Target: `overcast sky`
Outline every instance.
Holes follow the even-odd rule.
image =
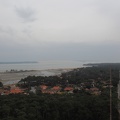
[[[45,60],[90,60],[106,62],[120,62],[120,0],[0,0],[0,57],[0,61],[31,61],[36,60],[34,61]]]

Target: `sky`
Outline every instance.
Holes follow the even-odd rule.
[[[120,0],[0,0],[0,58],[0,62],[17,61],[29,61],[52,60],[83,60],[105,62],[120,62],[120,57],[119,53],[120,49]]]

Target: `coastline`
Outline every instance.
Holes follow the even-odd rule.
[[[11,71],[13,72],[9,71],[5,72],[0,72],[0,81],[5,85],[14,84],[21,80],[22,79],[28,76],[50,76],[61,75],[61,73],[68,72],[76,68],[59,68],[57,69],[53,69],[39,70],[31,70],[17,71]]]

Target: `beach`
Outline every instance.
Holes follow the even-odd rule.
[[[59,75],[64,72],[67,72],[75,68],[79,68],[83,66],[82,65],[86,62],[78,61],[40,61],[38,62],[6,62],[0,63],[0,81],[2,81],[2,83],[6,85],[10,84],[14,84],[21,80],[22,79],[27,77],[28,76],[50,76]]]
[[[54,69],[40,70],[31,70],[17,71],[10,71],[0,72],[0,81],[5,85],[14,84],[21,80],[22,79],[27,77],[28,76],[48,76],[61,75],[61,73],[67,72],[72,70],[74,68],[66,68],[62,69]]]

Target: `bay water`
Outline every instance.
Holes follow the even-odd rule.
[[[61,69],[68,68],[78,68],[82,67],[84,63],[85,63],[87,62],[79,61],[40,61],[38,62],[3,62],[5,63],[1,62],[0,65],[0,72],[3,72],[13,70],[18,70],[16,71],[25,70],[41,70],[54,69],[58,69],[63,68]]]

